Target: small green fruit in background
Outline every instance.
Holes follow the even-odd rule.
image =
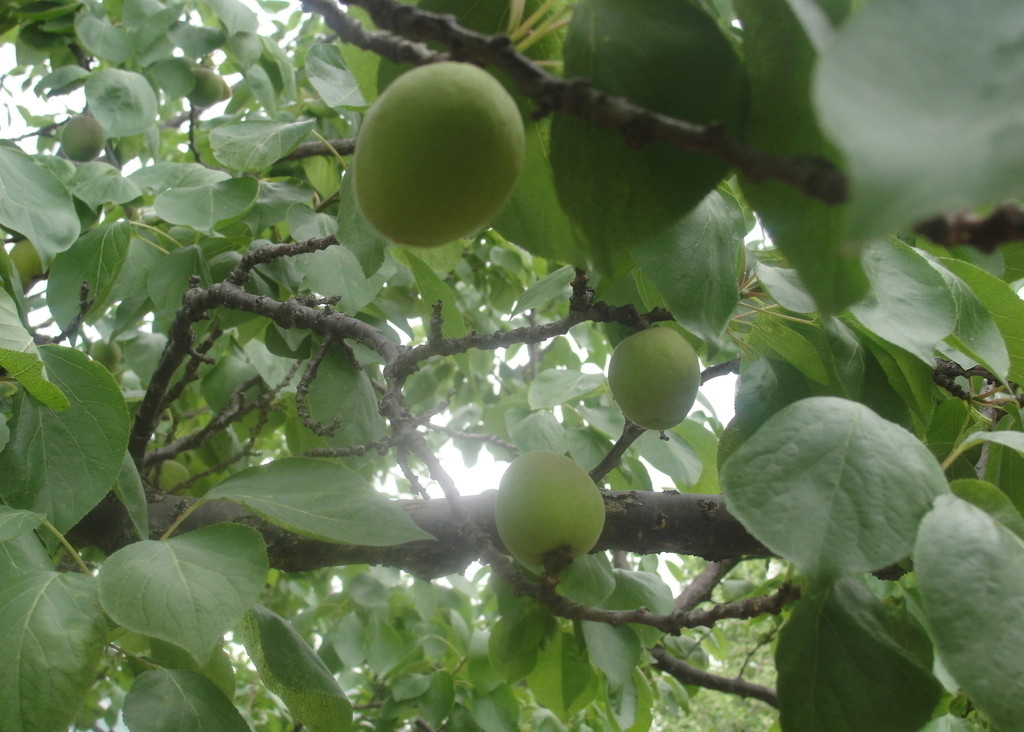
[[[670,429],[684,420],[695,400],[700,384],[700,370],[697,354],[681,334],[669,328],[651,328],[631,335],[619,343],[610,360],[608,375],[609,386],[615,402],[626,416],[639,426],[653,430]]]
[[[397,242],[424,247],[437,246],[482,229],[500,212],[508,200],[523,164],[525,141],[522,119],[515,103],[499,82],[482,69],[467,63],[443,62],[415,68],[393,81],[366,114],[358,135],[352,170],[357,203],[367,220],[383,235]]]
[[[171,459],[165,461],[160,465],[159,470],[158,485],[160,489],[165,491],[173,489],[180,484],[186,481],[191,477],[188,468],[179,461]]]
[[[567,545],[573,558],[585,555],[596,543],[604,526],[605,508],[601,493],[588,474],[570,458],[556,452],[536,451],[524,453],[511,462],[500,482],[495,507],[495,518],[499,535],[509,552],[517,559],[526,564],[542,565],[546,553]]]
[[[109,371],[113,374],[119,373],[122,357],[122,353],[119,345],[113,341],[95,341],[90,347],[90,356],[96,361],[102,364]]]
[[[89,115],[77,115],[64,124],[61,131],[60,140],[63,152],[68,159],[77,162],[86,162],[95,159],[103,149],[105,140],[105,133],[101,124],[93,117]]]
[[[34,279],[44,273],[44,269],[37,251],[29,240],[19,240],[10,251],[9,257],[19,276],[23,288],[27,289]]]
[[[225,83],[217,73],[205,68],[197,67],[192,70],[195,81],[193,89],[187,96],[192,106],[199,108],[205,108],[222,101]]]

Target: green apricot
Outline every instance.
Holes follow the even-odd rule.
[[[195,81],[193,89],[187,96],[192,106],[199,108],[206,108],[224,99],[224,92],[225,84],[219,75],[208,69],[201,67],[197,67],[192,70]]]
[[[120,347],[115,341],[95,341],[90,348],[90,355],[92,359],[100,363],[112,373],[116,374],[120,369],[122,357],[122,352]]]
[[[572,558],[584,555],[596,544],[604,525],[605,507],[601,493],[588,474],[575,461],[557,452],[535,451],[522,454],[510,463],[500,482],[495,505],[495,518],[499,536],[511,554],[522,563],[542,566],[545,554],[566,545]]]
[[[416,68],[393,81],[366,114],[358,135],[352,170],[356,200],[364,216],[382,235],[396,242],[423,247],[437,246],[481,230],[500,212],[508,200],[523,165],[525,138],[521,116],[512,98],[492,75],[471,64],[455,62],[442,62]]]
[[[700,383],[700,370],[697,354],[681,334],[669,328],[651,328],[631,335],[620,342],[610,359],[608,381],[613,398],[626,417],[641,427],[653,430],[670,429],[685,419],[696,398]]]
[[[176,460],[171,459],[163,462],[159,469],[158,485],[160,489],[165,491],[172,490],[180,484],[186,481],[191,477],[188,468],[182,463]]]
[[[61,131],[60,140],[63,152],[68,159],[77,162],[87,162],[96,158],[103,149],[106,135],[102,126],[95,118],[89,115],[77,115],[64,124]]]
[[[11,262],[17,271],[23,288],[27,289],[34,279],[44,273],[44,269],[37,251],[29,240],[19,240],[8,254]]]

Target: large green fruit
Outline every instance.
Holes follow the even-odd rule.
[[[35,278],[43,274],[44,269],[37,251],[30,241],[24,239],[17,242],[9,253],[9,257],[14,267],[17,271],[23,288],[28,288]]]
[[[466,63],[444,62],[415,68],[399,77],[384,91],[365,116],[358,135],[352,170],[356,200],[365,217],[381,234],[397,242],[425,247],[436,246],[483,229],[506,204],[523,164],[525,140],[522,118],[512,98],[494,78],[478,67]]]
[[[499,535],[512,556],[527,564],[543,565],[544,554],[567,545],[573,558],[587,553],[596,543],[604,526],[605,508],[601,493],[588,474],[570,458],[556,452],[536,451],[522,454],[509,465],[500,482],[495,507],[495,518]]]
[[[89,115],[79,115],[72,118],[63,125],[60,137],[61,145],[65,155],[69,160],[80,162],[91,161],[99,155],[103,148],[105,140],[105,133],[101,124],[93,117]]]
[[[199,108],[206,108],[224,99],[225,83],[218,74],[206,68],[198,67],[192,70],[195,81],[193,89],[187,96],[192,106]]]
[[[608,379],[612,396],[625,416],[641,427],[653,430],[664,430],[675,426],[685,419],[696,398],[700,383],[700,371],[697,353],[677,331],[667,328],[651,328],[634,334],[623,340],[614,351],[609,364]]]

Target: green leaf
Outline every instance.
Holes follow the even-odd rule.
[[[1014,44],[1011,29],[1024,24],[1024,6],[1014,0],[972,0],[952,4],[918,0],[902,0],[867,5],[844,24],[821,58],[814,83],[814,98],[823,126],[842,149],[850,170],[849,233],[858,240],[868,239],[945,211],[1001,201],[1024,190],[1019,171],[1024,162],[1020,121],[1024,108],[1019,92],[1019,81],[1024,72],[1024,47]]]
[[[757,318],[752,327],[748,342],[750,346],[767,355],[775,355],[801,372],[809,379],[825,386],[829,383],[828,371],[816,346],[788,323],[770,313],[763,313]]]
[[[953,259],[941,259],[941,264],[967,284],[978,298],[994,320],[1002,336],[1010,357],[1009,379],[1019,383],[1024,383],[1024,302],[1008,284],[978,267],[969,263]]]
[[[255,13],[239,0],[205,0],[206,3],[224,25],[230,35],[242,33],[257,33],[259,26],[259,22]]]
[[[67,248],[77,239],[80,229],[80,223],[71,198],[65,186],[49,171],[35,164],[32,159],[18,150],[0,144],[0,225],[16,230],[33,242],[45,266],[55,254]]]
[[[129,34],[123,27],[115,26],[104,19],[99,18],[86,12],[76,14],[75,23],[75,31],[78,38],[87,51],[103,60],[116,64],[126,61],[131,56],[134,49]]]
[[[210,142],[214,155],[219,162],[233,169],[244,171],[261,171],[292,151],[314,126],[315,120],[310,119],[301,122],[289,123],[281,123],[268,121],[249,121],[225,125],[215,128],[210,134]]]
[[[614,627],[606,623],[583,621],[581,625],[592,664],[603,673],[613,687],[621,686],[630,678],[639,661],[643,651],[639,638],[633,628],[627,625]]]
[[[50,379],[69,399],[70,407],[57,411],[20,392],[15,397],[10,441],[0,456],[0,474],[6,477],[0,484],[0,495],[9,506],[44,512],[59,531],[66,532],[109,492],[121,468],[128,440],[129,416],[120,387],[106,368],[92,361],[81,351],[53,345],[40,348],[40,354]]]
[[[952,495],[937,499],[934,508],[922,521],[914,553],[915,568],[925,613],[932,636],[944,665],[978,708],[1002,730],[1019,730],[1024,714],[1024,630],[1020,623],[1020,608],[1024,600],[1024,545],[1019,538],[982,510]]]
[[[1024,540],[1024,518],[1014,505],[1010,498],[991,483],[976,479],[961,479],[950,482],[950,488],[954,495],[980,508],[1013,532],[1020,538]]]
[[[328,44],[317,44],[310,49],[306,57],[305,66],[306,76],[324,101],[331,107],[364,107],[368,104],[363,97],[353,76],[348,70],[337,46]]]
[[[61,327],[68,327],[80,313],[80,291],[82,282],[88,283],[91,305],[87,313],[93,315],[92,322],[111,305],[114,286],[126,259],[131,238],[131,225],[123,221],[95,228],[77,240],[72,247],[55,258],[50,270],[47,289],[48,304],[55,319]]]
[[[261,516],[292,531],[321,540],[372,546],[390,546],[418,540],[434,540],[432,535],[418,528],[399,506],[374,490],[361,475],[340,465],[317,459],[296,457],[279,459],[268,464],[247,469],[235,474],[206,494],[204,500],[222,499],[240,503]]]
[[[751,102],[745,130],[745,141],[757,149],[783,156],[810,156],[837,164],[838,156],[819,128],[810,97],[811,78],[818,54],[795,11],[799,6],[787,0],[738,0],[736,9],[743,26],[743,49],[751,85]],[[798,273],[804,286],[825,313],[835,313],[861,298],[869,286],[858,258],[858,248],[849,244],[844,235],[845,208],[817,201],[788,185],[776,181],[755,182],[743,179],[743,190],[775,244]]]
[[[147,193],[155,195],[173,188],[189,187],[212,184],[230,179],[230,175],[224,171],[211,169],[195,163],[184,163],[160,162],[141,168],[128,176],[130,180]]]
[[[0,505],[0,542],[6,542],[33,531],[46,517],[42,514],[23,510],[13,509],[6,506]]]
[[[906,430],[877,416],[864,405],[832,397],[811,397],[784,408],[767,420],[723,465],[720,477],[730,511],[767,547],[790,560],[815,580],[833,580],[846,574],[877,570],[909,554],[920,519],[929,509],[933,498],[948,490],[944,475],[928,449]]]
[[[311,415],[325,424],[330,424],[340,415],[344,415],[336,431],[324,439],[328,444],[337,447],[346,447],[367,444],[383,436],[387,429],[384,419],[380,414],[375,391],[366,371],[357,368],[339,348],[332,348],[328,356],[321,361],[316,379],[309,388],[308,397]]]
[[[64,573],[37,572],[16,577],[0,584],[0,627],[4,627],[4,662],[0,664],[0,716],[4,721],[4,730],[11,732],[43,732],[68,728],[75,718],[93,684],[106,640],[106,622],[96,599],[96,581],[92,578]]]
[[[366,273],[362,270],[357,254],[344,245],[339,245],[295,259],[294,264],[296,271],[303,275],[303,286],[313,292],[339,296],[338,308],[347,313],[356,314],[372,302],[386,282],[395,272],[394,262],[387,260],[372,273]]]
[[[113,486],[114,493],[127,510],[138,537],[142,539],[149,538],[149,509],[146,494],[136,466],[130,455],[126,451],[121,470]]]
[[[542,642],[556,631],[557,624],[550,612],[531,599],[519,601],[493,623],[488,644],[488,652],[491,665],[507,684],[515,684],[534,669]]]
[[[850,311],[862,325],[881,338],[912,353],[930,366],[934,366],[934,351],[937,344],[954,330],[956,323],[956,309],[952,293],[940,274],[917,252],[904,244],[894,242],[872,242],[864,248],[863,263],[872,286],[865,298],[850,307]]]
[[[128,178],[123,177],[117,169],[105,162],[89,162],[78,165],[74,175],[68,183],[73,195],[94,209],[105,203],[123,204],[140,197],[142,193],[137,184]]]
[[[529,286],[520,297],[509,316],[511,318],[525,311],[545,305],[565,295],[574,276],[574,268],[570,266],[564,266],[545,276]]]
[[[908,631],[901,627],[897,616],[857,581],[843,580],[822,594],[801,599],[781,632],[776,657],[781,725],[788,732],[817,732],[821,730],[846,730],[852,732],[916,732],[929,719],[943,689],[930,673],[930,659],[916,659],[900,641]]]
[[[738,261],[745,231],[742,212],[736,199],[713,190],[688,214],[653,241],[633,251],[632,257],[644,274],[654,285],[677,321],[704,341],[717,344],[739,299],[738,280]]]
[[[540,651],[537,664],[527,678],[527,683],[540,703],[564,719],[591,702],[598,690],[597,679],[581,642],[570,633],[560,632],[555,634],[547,646]]]
[[[209,232],[219,223],[239,217],[253,205],[259,192],[259,181],[250,177],[241,177],[202,186],[177,188],[165,191],[155,198],[154,207],[159,216],[170,223],[178,224]]]
[[[817,306],[802,284],[796,271],[780,267],[771,266],[759,261],[755,265],[755,272],[758,279],[775,301],[789,311],[805,314],[813,313],[817,310]]]
[[[241,638],[267,689],[281,697],[297,720],[312,732],[344,732],[352,728],[352,706],[327,666],[288,621],[260,605],[255,605],[246,615],[240,629]]]
[[[70,403],[68,399],[59,388],[46,379],[40,354],[32,336],[22,325],[15,303],[4,289],[0,289],[0,367],[6,369],[9,375],[19,381],[29,394],[46,406],[56,409],[66,409]]]
[[[468,332],[455,293],[447,283],[438,277],[426,263],[409,249],[401,250],[401,259],[410,267],[416,280],[416,284],[422,297],[425,320],[430,321],[434,303],[440,301],[442,306],[441,310],[443,321],[441,330],[444,337],[457,338],[465,336]]]
[[[20,576],[42,572],[49,572],[52,568],[52,564],[48,555],[42,544],[34,534],[25,534],[17,538],[0,543],[0,583]]]
[[[528,391],[528,402],[531,409],[548,409],[580,398],[602,387],[606,381],[603,374],[588,374],[569,369],[550,369],[541,372],[530,384]]]
[[[605,93],[619,95],[658,112],[698,124],[715,122],[735,133],[746,103],[746,78],[733,48],[710,17],[689,2],[664,3],[659,0],[637,0],[627,5],[611,0],[586,0],[575,5],[564,49],[565,77],[581,76]],[[637,150],[630,147],[621,133],[566,113],[554,118],[551,136],[551,157],[559,200],[567,213],[586,234],[594,260],[606,271],[618,254],[650,241],[700,202],[726,173],[729,165],[717,159],[653,143]]]
[[[124,701],[123,715],[125,723],[132,732],[248,732],[250,729],[233,704],[212,681],[195,671],[159,669],[145,672],[136,678]]]
[[[156,124],[157,106],[156,94],[145,77],[138,73],[119,69],[108,68],[95,71],[85,83],[85,93],[91,113],[100,123],[109,137],[120,137],[142,133]]]
[[[184,649],[201,665],[208,660],[221,637],[237,623],[256,600],[264,585],[268,563],[262,538],[253,529],[235,524],[219,524],[199,529],[166,541],[144,541],[129,545],[110,556],[99,573],[100,600],[106,613],[117,623],[127,629],[167,641]]]

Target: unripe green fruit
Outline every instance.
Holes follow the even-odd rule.
[[[495,505],[495,517],[498,533],[509,552],[524,564],[543,565],[545,554],[566,545],[572,558],[584,555],[596,544],[604,525],[605,507],[601,493],[588,474],[570,458],[556,452],[536,451],[522,454],[509,465],[500,482]]]
[[[122,352],[120,347],[115,341],[95,341],[90,348],[90,356],[96,361],[102,364],[110,372],[115,374],[119,371],[122,358]]]
[[[35,278],[43,274],[44,270],[38,252],[29,240],[19,240],[10,251],[9,257],[18,274],[23,287],[27,288]]]
[[[187,96],[192,106],[199,108],[209,107],[223,99],[224,83],[219,75],[209,69],[198,67],[192,71],[195,80],[195,84],[192,90]]]
[[[669,328],[651,328],[631,335],[619,343],[610,360],[608,375],[609,385],[613,398],[626,417],[641,427],[653,430],[665,430],[683,422],[695,400],[700,384],[700,372],[697,354],[685,339],[676,331]]]
[[[191,477],[188,468],[183,464],[176,460],[166,460],[161,465],[159,471],[158,485],[161,490],[172,490],[178,485],[186,481]]]
[[[89,115],[80,115],[74,117],[63,125],[60,138],[62,149],[66,157],[70,160],[78,162],[84,162],[91,161],[99,155],[103,148],[105,140],[105,133],[101,124],[93,117]]]
[[[522,119],[513,99],[490,74],[468,63],[444,62],[419,67],[400,76],[384,91],[365,116],[357,140],[352,172],[356,199],[365,217],[381,234],[397,242],[424,247],[440,245],[484,228],[501,210],[509,198],[523,163],[525,140]]]

